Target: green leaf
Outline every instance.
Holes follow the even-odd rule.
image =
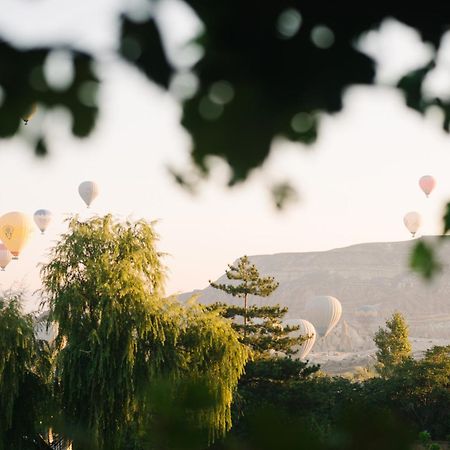
[[[444,226],[443,234],[445,235],[450,229],[450,203],[447,203],[444,216],[443,218]]]
[[[427,244],[425,241],[421,240],[416,244],[410,257],[410,267],[415,271],[422,275],[426,280],[431,280],[433,276],[437,274],[441,269],[441,265],[437,259],[434,250],[431,245]]]

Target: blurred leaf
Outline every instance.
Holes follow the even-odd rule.
[[[3,100],[0,104],[0,137],[9,137],[14,135],[22,124],[22,116],[35,104],[41,104],[48,107],[59,106],[67,107],[73,118],[72,132],[75,136],[85,137],[93,130],[98,112],[96,93],[99,83],[92,67],[93,58],[85,53],[72,50],[71,54],[74,70],[73,82],[64,90],[54,89],[47,81],[44,76],[43,67],[47,57],[53,49],[49,48],[26,50],[17,49],[5,42],[0,41],[0,57],[2,61],[8,61],[8,64],[2,64],[0,71],[0,87],[2,88]],[[42,156],[37,150],[35,155]],[[31,119],[28,126],[32,126],[32,119]]]
[[[403,91],[405,95],[406,103],[408,106],[422,113],[423,113],[428,105],[423,98],[422,91],[422,87],[424,80],[431,70],[435,67],[435,63],[431,62],[424,67],[409,73],[400,80],[398,84],[399,89]]]
[[[43,137],[41,137],[37,142],[35,146],[35,154],[40,157],[47,155],[48,151],[45,141]]]
[[[236,0],[209,2],[190,0],[189,3],[205,25],[206,31],[201,41],[204,47],[204,57],[193,67],[201,85],[196,94],[184,104],[182,123],[193,138],[192,158],[202,168],[208,155],[222,156],[229,164],[233,173],[229,184],[244,180],[252,169],[261,165],[267,157],[274,137],[281,135],[291,140],[308,144],[315,141],[317,122],[313,120],[309,127],[297,126],[292,122],[295,116],[300,113],[316,117],[319,111],[336,112],[342,108],[342,91],[348,86],[354,84],[369,84],[373,82],[374,73],[372,60],[355,49],[352,41],[369,26],[365,17],[357,20],[348,20],[347,13],[331,6],[327,9],[311,3],[302,3],[299,8],[303,21],[298,33],[289,39],[281,39],[276,28],[278,18],[285,9],[293,7],[297,3],[286,0],[271,2],[240,2]],[[335,35],[334,43],[327,49],[320,49],[312,43],[310,36],[313,27],[324,22]],[[234,94],[233,98],[216,112],[210,89],[220,80],[232,87]]]
[[[445,213],[443,219],[444,225],[444,229],[443,234],[445,235],[450,229],[450,203],[447,203]]]
[[[441,269],[441,265],[436,258],[435,252],[433,248],[423,240],[420,240],[414,248],[412,253],[410,257],[410,267],[415,271],[422,275],[426,280],[431,280],[433,276],[437,274]]]
[[[154,19],[150,19],[141,23],[135,22],[122,15],[122,25],[120,53],[126,60],[135,65],[146,74],[146,76],[164,88],[168,88],[170,79],[173,73],[173,69],[168,60],[165,52],[158,27]]]

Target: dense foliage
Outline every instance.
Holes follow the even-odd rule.
[[[119,223],[108,215],[81,222],[76,218],[70,219],[68,231],[52,250],[50,262],[42,267],[43,294],[50,309],[50,319],[58,323],[56,372],[65,424],[72,430],[82,430],[83,439],[95,443],[102,449],[122,449],[136,433],[150,433],[153,417],[157,416],[150,392],[163,379],[170,382],[170,395],[177,398],[185,383],[198,383],[212,399],[210,403],[188,415],[189,423],[205,430],[210,439],[222,434],[231,427],[230,410],[232,395],[247,359],[247,352],[228,323],[213,312],[206,312],[197,304],[182,305],[174,299],[163,299],[164,268],[155,247],[156,236],[152,226],[144,221]],[[74,436],[76,442],[81,436]]]
[[[184,0],[203,24],[202,32],[195,44],[202,47],[202,56],[192,69],[199,81],[199,88],[184,98],[182,124],[193,137],[192,158],[199,166],[206,169],[205,159],[211,154],[218,155],[227,160],[233,172],[231,182],[244,179],[252,168],[260,166],[268,155],[273,139],[278,136],[305,143],[313,142],[318,134],[320,122],[318,112],[336,112],[342,109],[342,92],[351,85],[374,84],[374,60],[360,52],[355,42],[367,32],[378,27],[386,18],[393,18],[417,30],[423,40],[438,50],[448,26],[449,7],[443,2],[431,2],[426,9],[419,5],[406,7],[384,3],[357,6],[337,5],[333,2],[305,2],[286,0],[274,2],[242,2],[223,0],[212,3],[195,0]],[[0,74],[0,84],[4,91],[4,100],[0,108],[0,137],[11,136],[18,131],[21,114],[35,101],[49,107],[61,105],[68,109],[73,117],[73,133],[78,136],[88,135],[95,125],[98,102],[95,90],[102,83],[92,70],[93,62],[103,63],[102,53],[81,53],[69,48],[74,61],[74,75],[72,83],[64,90],[48,82],[43,69],[47,56],[62,46],[57,44],[29,50],[3,42],[0,46],[0,61],[6,62]],[[158,15],[146,17],[139,21],[117,9],[118,37],[117,56],[143,72],[150,80],[167,89],[173,77],[180,73],[176,60],[168,57],[161,33]],[[422,113],[433,103],[443,110],[445,117],[443,127],[448,131],[450,120],[450,110],[447,99],[427,98],[422,91],[424,81],[440,64],[436,50],[431,61],[402,79],[396,88],[405,93],[406,105]],[[46,151],[42,143],[39,151]]]
[[[374,336],[374,341],[378,349],[376,355],[378,363],[377,369],[381,375],[388,376],[394,372],[395,368],[411,358],[412,348],[409,339],[409,330],[405,319],[401,313],[397,312],[386,322],[386,328],[380,328]]]
[[[1,295],[0,302],[0,450],[14,449],[19,450],[32,448],[37,438],[41,423],[45,416],[44,407],[48,393],[47,380],[48,372],[47,357],[43,343],[39,343],[35,338],[33,324],[33,316],[22,311],[21,302],[21,294],[6,293]]]
[[[411,358],[407,323],[397,312],[374,337],[381,376],[348,378],[327,376],[315,366],[288,358],[256,358],[247,364],[248,351],[239,341],[239,336],[217,310],[208,310],[191,300],[185,304],[163,296],[164,267],[155,246],[157,237],[151,224],[142,221],[121,223],[106,215],[83,222],[72,217],[67,232],[51,251],[51,259],[42,269],[44,299],[50,307],[50,319],[58,323],[58,333],[54,346],[55,355],[35,337],[34,318],[21,310],[21,295],[2,295],[0,302],[0,449],[29,450],[46,447],[43,440],[52,428],[53,435],[65,435],[73,439],[74,449],[167,450],[241,449],[261,450],[293,448],[313,450],[412,449],[420,436],[431,449],[433,439],[447,439],[450,434],[450,346],[430,348],[418,361]]]

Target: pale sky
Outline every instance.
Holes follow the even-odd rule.
[[[222,274],[227,264],[244,255],[323,250],[366,242],[410,240],[402,215],[411,210],[419,210],[425,222],[419,234],[436,234],[440,232],[443,206],[450,197],[450,138],[439,128],[433,115],[425,119],[405,107],[400,95],[387,87],[367,88],[357,87],[346,93],[344,112],[323,118],[319,140],[306,150],[300,145],[277,140],[267,164],[253,174],[245,184],[232,189],[226,188],[227,168],[223,162],[213,161],[212,179],[202,185],[198,196],[193,196],[176,185],[166,170],[170,162],[181,168],[189,167],[190,138],[179,124],[180,106],[169,94],[164,93],[127,65],[106,58],[98,73],[105,83],[100,95],[102,114],[94,134],[84,141],[71,138],[64,115],[40,110],[23,132],[31,135],[43,126],[51,136],[50,156],[42,160],[36,158],[20,138],[0,141],[0,163],[2,168],[1,213],[16,210],[32,214],[36,209],[49,208],[55,216],[45,236],[41,236],[37,229],[19,261],[13,261],[0,276],[0,287],[24,286],[30,294],[39,287],[38,263],[46,260],[46,252],[65,228],[63,221],[66,214],[79,213],[84,217],[110,212],[120,217],[160,219],[157,229],[161,237],[159,249],[170,254],[164,261],[169,269],[167,293],[176,293],[203,287]],[[126,0],[69,1],[65,0],[43,0],[39,2],[0,0],[0,35],[26,46],[57,40],[102,52],[115,46],[115,8],[120,8]],[[428,61],[430,51],[412,31],[391,22],[365,39],[364,48],[380,62],[378,77],[381,86],[393,82],[405,68],[413,68]],[[159,14],[167,25],[166,35],[172,54],[176,55],[180,44],[195,33],[201,25],[173,0],[165,0]],[[287,178],[299,189],[300,201],[281,213],[276,212],[268,192],[271,182]],[[79,182],[92,179],[100,185],[101,193],[89,211],[76,192]],[[442,54],[443,68],[429,82],[429,89],[441,92],[450,88],[447,67],[449,58]],[[431,173],[437,180],[437,187],[428,200],[418,188],[418,178]]]

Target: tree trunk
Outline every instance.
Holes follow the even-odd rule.
[[[245,294],[244,297],[244,338],[245,340],[247,329],[246,330],[247,323],[247,294]]]

